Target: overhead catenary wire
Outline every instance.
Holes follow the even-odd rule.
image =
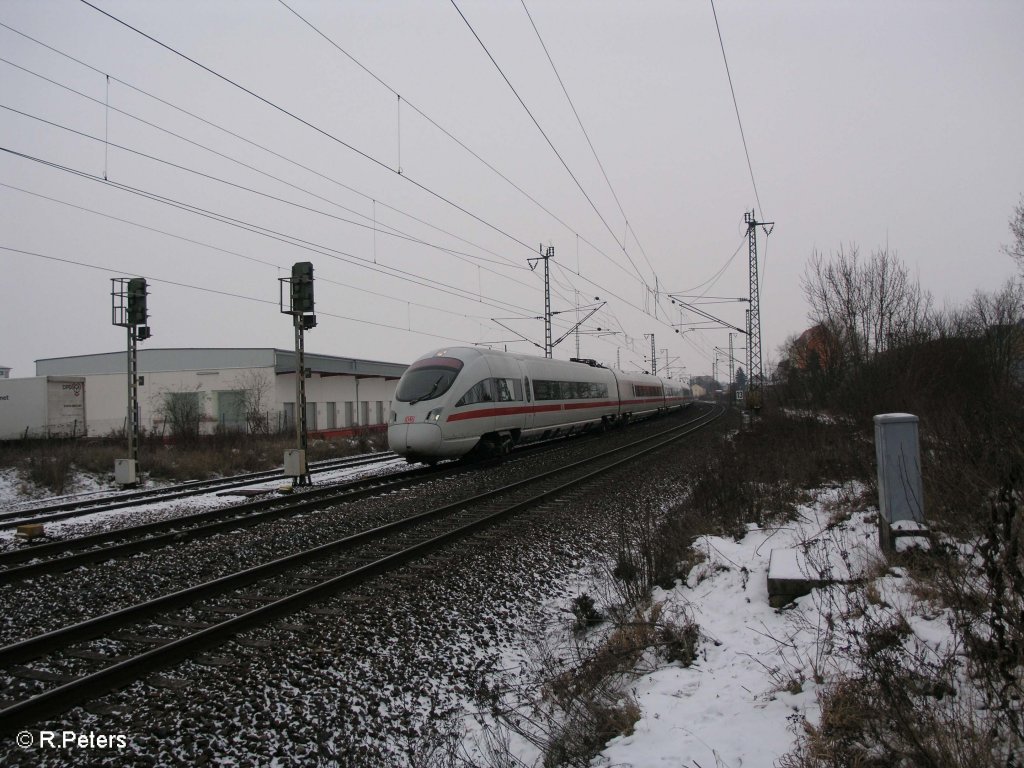
[[[102,217],[218,252],[233,256],[269,267],[275,270],[286,271],[289,266],[267,261],[235,251],[173,233],[120,217],[19,187],[0,182],[0,186],[15,191],[40,198],[54,203]],[[356,290],[363,293],[412,305],[420,308],[460,317],[482,320],[484,316],[455,312],[446,308],[405,299],[398,299],[392,295],[374,291],[362,286],[357,286],[320,275],[317,279],[322,282]]]
[[[406,211],[379,200],[316,169],[311,167],[184,108],[147,90],[114,75],[109,74],[86,62],[0,21],[0,26],[36,44],[93,72],[109,79],[214,129],[359,196],[366,200],[473,247],[509,263],[518,263],[443,228],[437,226]],[[68,90],[77,91],[14,63],[7,63]],[[367,218],[364,214],[345,208],[356,215]],[[389,225],[380,225],[402,232]]]
[[[5,147],[0,146],[0,151],[87,179],[94,182],[115,188],[198,215],[314,253],[426,287],[461,298],[476,301],[476,296],[463,289],[420,276],[405,270],[374,263],[343,251],[309,241],[177,200],[95,175]],[[507,311],[528,312],[532,310],[505,302],[500,302],[494,307]]]
[[[616,243],[623,251],[640,280],[645,286],[649,287],[645,278],[609,224],[551,140],[518,92],[461,10],[455,0],[450,0],[457,12],[519,102],[587,201]]]
[[[350,144],[241,84],[205,65],[193,58],[86,0],[79,0],[80,2],[148,40],[256,99],[270,107],[293,119],[384,169],[391,171],[395,170],[382,161]],[[398,174],[403,178],[429,194],[497,232],[532,251],[532,247],[499,227],[489,222],[441,194],[413,179],[406,174]],[[577,181],[577,184],[618,244],[614,233]],[[646,285],[643,276],[627,253],[627,257],[641,280]]]
[[[497,174],[507,182],[525,195],[568,229],[572,229],[508,178],[447,130],[441,126],[435,121],[424,113],[407,99],[403,99],[397,90],[395,89],[326,34],[308,19],[298,12],[290,5],[282,0],[277,1],[287,9],[314,32],[347,58],[397,98],[405,102],[408,107],[414,110],[452,140]],[[580,235],[576,233],[577,239],[581,239]],[[584,237],[583,239],[590,244]],[[591,244],[597,251],[596,247]]]
[[[500,178],[528,200],[574,235],[577,239],[581,239],[614,266],[632,277],[632,273],[598,246],[582,235],[573,227],[477,152],[407,98],[402,98],[398,91],[304,16],[283,0],[277,1],[314,32],[379,84],[445,136]]]
[[[468,259],[498,264],[494,261],[423,240],[388,225],[382,230],[375,225],[336,216],[326,212],[187,167],[120,144],[111,142],[78,130],[0,103],[0,108],[94,141],[103,141],[106,152],[111,147],[190,173],[267,198],[367,230],[373,230],[374,242],[378,231],[387,236],[435,249],[464,261]],[[289,182],[229,156],[115,107],[116,111],[151,127],[275,181],[360,217],[371,218],[316,193]],[[95,101],[84,94],[45,77],[41,78],[83,97]],[[527,268],[510,260],[500,266],[522,270]],[[527,284],[488,268],[488,271],[523,285]],[[17,65],[13,65],[31,74],[36,74]],[[7,60],[0,57],[0,62],[11,64]],[[105,170],[104,179],[108,178]]]
[[[121,150],[135,154],[148,159],[166,164],[177,169],[195,173],[206,178],[209,178],[256,194],[267,196],[276,201],[299,206],[300,207],[315,213],[320,213],[324,215],[331,216],[315,209],[311,209],[306,206],[294,203],[291,201],[284,200],[275,196],[260,192],[236,183],[217,178],[209,174],[205,174],[185,167],[178,164],[169,162],[151,155],[137,151],[122,145],[114,143],[109,143],[109,145]],[[65,130],[88,139],[91,139],[95,141],[101,141],[103,140],[72,128],[48,121],[42,119],[37,116],[22,112],[22,111],[11,108],[4,105],[0,105],[0,108],[4,108],[10,111],[21,115],[25,117],[41,121],[59,129]],[[134,118],[145,124],[168,133],[174,136],[182,139],[200,147],[205,149],[205,147],[175,133],[162,128],[153,124],[148,121],[137,118],[129,113],[121,111],[126,115]],[[64,88],[86,98],[91,98],[74,90],[53,81],[48,78],[42,78],[56,85]],[[416,303],[417,305],[425,308],[432,309],[444,312],[447,311],[442,309],[428,305]],[[461,317],[477,317],[475,316],[457,312],[452,314]],[[489,300],[487,304],[496,308],[503,309],[507,312],[508,307],[498,307]],[[209,150],[216,154],[232,161],[233,159],[213,150]],[[353,222],[347,219],[340,219],[341,221],[362,226],[359,222]],[[363,258],[352,254],[345,253],[345,255],[351,258],[359,259]],[[372,291],[366,291],[362,289],[366,292],[376,295],[385,296],[388,298],[393,298],[385,294],[378,294]],[[13,65],[31,74],[36,74],[31,72],[31,71],[17,65]],[[334,282],[340,285],[345,285],[336,281],[332,281],[325,278],[321,278],[329,282]],[[455,295],[460,295],[461,298],[469,298],[464,294],[452,294]],[[439,249],[449,253],[451,249],[442,248]],[[520,307],[518,311],[524,312],[529,310]],[[160,232],[169,236],[175,236],[171,233]],[[478,295],[478,300],[482,301],[483,299],[482,295]],[[114,186],[119,186],[120,188],[125,189],[125,185],[116,185]],[[241,163],[244,167],[252,167],[247,164]],[[126,221],[117,217],[110,217],[122,221]],[[420,285],[425,285],[421,282],[413,281]],[[280,265],[274,265],[276,268],[281,269]],[[195,209],[195,206],[189,205],[189,208]],[[258,172],[263,173],[258,169],[252,169]],[[152,228],[148,228],[152,231],[159,231]],[[57,201],[53,198],[48,198],[60,203],[61,201]],[[98,212],[93,212],[101,215],[105,215]],[[446,293],[450,293],[450,291],[441,291]],[[247,258],[243,254],[241,258]],[[521,281],[513,281],[521,284]],[[366,261],[371,261],[368,259],[362,259]],[[432,285],[427,287],[437,287]],[[28,159],[34,159],[29,156]],[[386,267],[389,269],[394,269],[390,267]],[[489,272],[493,272],[493,270],[488,270]],[[108,179],[104,179],[104,181],[108,181]],[[125,222],[129,224],[133,222]],[[407,275],[411,273],[403,273]],[[395,277],[395,275],[391,275],[389,276]],[[507,280],[507,276],[503,276]],[[463,289],[459,289],[457,290],[463,291]],[[217,214],[218,218],[221,215]],[[187,240],[189,238],[182,238]],[[337,218],[336,216],[331,218]],[[408,238],[415,240],[414,238]],[[291,186],[295,185],[288,185]]]
[[[744,132],[737,100],[726,53],[723,39],[715,7],[714,0],[710,0],[713,15],[722,53],[733,103],[752,184],[759,215],[763,218],[763,209],[759,196],[748,147]]]
[[[626,225],[627,232],[633,232],[634,238],[652,273],[656,275],[656,271],[651,263],[630,224],[621,202],[610,180],[603,164],[586,129],[575,105],[533,18],[524,0],[520,0],[532,27],[565,96],[568,102],[613,198]],[[625,235],[623,241],[623,248],[627,247]]]
[[[46,260],[104,272],[113,275],[135,274],[135,270],[109,267],[7,246],[0,245],[0,250],[29,256]],[[271,300],[224,290],[195,285],[174,280],[147,275],[147,280],[156,283],[258,303],[278,307],[278,302]],[[429,332],[353,317],[317,309],[317,317],[326,317],[388,329],[417,334],[471,345],[471,341]]]
[[[595,283],[595,284],[601,291],[602,292],[609,295],[613,295],[612,292],[607,290],[603,288],[599,285]],[[628,304],[638,310],[643,311],[641,309],[631,302],[627,302]],[[294,241],[290,240],[288,240],[289,244],[294,245],[298,245],[298,243]],[[352,254],[346,254],[351,258],[361,258]],[[95,8],[91,3],[85,3],[85,4]],[[627,224],[627,232],[630,228],[631,229],[628,225],[628,222]],[[313,244],[313,247],[321,247],[319,246],[315,246],[317,245]],[[408,215],[403,212],[402,211],[403,215]],[[153,198],[151,199],[155,199],[157,198]],[[635,238],[635,234],[634,232],[634,236]],[[634,267],[635,269],[635,265],[634,263]],[[105,15],[110,15],[108,14],[107,14]],[[361,214],[360,214],[358,215],[363,215]],[[293,240],[298,240],[296,239],[295,239]],[[532,253],[532,248],[531,251]],[[99,10],[98,8],[97,10]],[[371,197],[370,199],[372,199]],[[316,252],[315,250],[314,252]],[[376,227],[375,228],[376,230]]]
[[[343,147],[351,151],[375,165],[385,170],[390,171],[414,186],[512,241],[526,248],[532,253],[533,247],[501,228],[469,210],[453,200],[412,178],[407,174],[400,174],[385,162],[360,149],[234,80],[205,65],[193,58],[86,0],[78,1],[121,25],[226,83]]]

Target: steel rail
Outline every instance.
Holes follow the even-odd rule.
[[[388,475],[365,478],[304,492],[295,497],[278,497],[239,504],[173,518],[0,553],[0,566],[9,566],[0,571],[0,586],[39,575],[64,571],[86,564],[136,554],[143,551],[180,543],[183,537],[190,540],[207,537],[229,530],[246,527],[313,510],[331,504],[342,503],[466,470],[465,467],[446,466],[442,468],[421,467]],[[85,548],[81,552],[60,556],[65,552]],[[128,541],[120,541],[131,537],[138,537]]]
[[[134,492],[117,496],[64,503],[0,514],[0,528],[13,528],[20,525],[49,522],[135,506],[145,502],[172,500],[247,485],[265,480],[286,479],[279,469],[212,480],[198,480],[167,487]],[[328,460],[310,468],[312,473],[322,472],[397,459],[397,454],[390,453],[379,457],[358,457]],[[55,514],[44,514],[51,511]]]
[[[22,725],[65,711],[74,705],[138,679],[142,675],[189,658],[199,650],[215,645],[245,630],[294,611],[342,588],[349,588],[548,499],[676,441],[712,423],[725,412],[720,406],[688,423],[587,459],[581,460],[502,487],[298,553],[73,625],[0,648],[0,664],[10,665],[96,637],[158,613],[243,587],[258,580],[360,544],[365,544],[419,523],[434,520],[452,512],[465,512],[467,507],[593,464],[629,450],[628,454],[547,488],[482,515],[476,519],[277,600],[181,638],[164,643],[145,652],[66,683],[0,710],[0,732],[8,732]]]
[[[180,541],[181,536],[194,539],[303,512],[323,505],[349,501],[406,484],[456,474],[467,469],[467,464],[446,463],[435,467],[419,467],[387,475],[362,478],[303,491],[294,500],[279,497],[243,503],[169,519],[0,552],[0,586],[43,574],[65,571],[81,565],[134,554]],[[517,453],[547,450],[561,443],[566,437],[552,440],[532,443],[517,449]],[[122,540],[130,536],[147,537],[106,547],[98,546]],[[57,557],[61,553],[93,546],[97,547],[77,554]],[[223,522],[203,524],[220,518],[229,518]],[[316,505],[302,504],[314,499]],[[194,528],[181,528],[194,523]]]

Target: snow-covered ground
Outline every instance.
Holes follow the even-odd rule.
[[[780,527],[764,529],[751,525],[741,540],[706,535],[696,543],[707,559],[693,568],[687,581],[670,590],[656,589],[652,599],[666,621],[697,622],[701,637],[696,661],[690,666],[668,663],[649,650],[621,685],[624,696],[633,696],[641,713],[631,735],[616,737],[591,764],[596,768],[676,766],[688,768],[770,768],[795,745],[805,720],[813,724],[819,720],[818,686],[844,667],[843,658],[829,656],[828,614],[845,585],[816,590],[782,609],[770,607],[767,580],[771,551],[795,550],[818,571],[828,567],[837,579],[863,578],[881,588],[894,605],[904,598],[902,608],[910,617],[916,635],[940,646],[950,637],[944,614],[917,610],[905,604],[910,599],[907,581],[899,569],[886,569],[878,546],[877,509],[849,505],[862,496],[860,486],[817,490],[810,502],[798,508],[796,519]],[[524,766],[541,765],[540,734],[531,740],[513,732],[502,734],[503,746]],[[549,627],[560,623],[564,638],[544,642],[570,649],[565,604],[548,608]],[[536,648],[521,647],[508,651],[509,666],[536,664]],[[470,753],[486,762],[485,740],[476,724],[470,726]],[[523,723],[537,716],[520,702]],[[600,586],[580,584],[579,591],[600,591]]]
[[[166,501],[156,501],[135,507],[93,513],[45,523],[48,534],[57,537],[68,535],[83,535],[90,528],[112,528],[233,505],[248,500],[236,492],[260,490],[274,494],[287,480],[283,476],[277,479],[254,481],[251,485],[227,490],[213,488],[209,492]],[[85,500],[97,493],[110,494],[112,490],[87,475],[76,475],[74,482],[77,494],[62,497],[42,496],[20,479],[14,469],[0,470],[0,510],[13,511],[52,501],[63,501],[78,497]],[[403,458],[391,456],[378,462],[354,467],[317,472],[312,477],[312,487],[401,471],[409,466]],[[0,547],[9,546],[15,534],[14,528],[0,529]],[[157,482],[144,487],[161,487]]]
[[[825,642],[830,600],[821,589],[780,610],[769,606],[767,578],[772,551],[798,550],[802,561],[830,567],[839,578],[865,578],[881,588],[893,605],[910,593],[898,569],[884,568],[878,546],[876,510],[862,502],[862,488],[852,485],[813,492],[792,521],[771,529],[749,526],[743,539],[706,536],[696,542],[705,559],[692,569],[686,583],[652,595],[665,620],[696,622],[700,631],[699,654],[691,666],[667,662],[650,650],[622,684],[623,695],[633,697],[641,714],[630,735],[615,737],[592,763],[595,768],[677,766],[688,768],[769,768],[794,747],[805,720],[814,723],[819,719],[818,689],[843,663],[830,657]],[[562,632],[562,637],[548,640],[572,648],[568,599],[540,606],[539,615],[549,634]],[[909,608],[915,634],[939,646],[949,637],[945,617],[939,612],[916,612]],[[536,741],[505,731],[502,745],[524,766],[540,765],[543,759]],[[514,682],[517,666],[527,679],[536,636],[515,643],[505,651],[506,670]],[[486,765],[485,735],[476,719],[468,717],[464,752]],[[601,569],[580,574],[563,594],[602,594]],[[146,513],[165,513],[164,504],[184,504],[192,510],[226,500],[211,493],[186,500],[146,506]],[[396,469],[388,463],[316,476],[316,483]],[[0,504],[14,496],[19,482],[7,473],[0,473]],[[524,698],[537,693],[522,687]]]
[[[769,606],[767,580],[771,550],[793,548],[802,553],[810,545],[810,560],[829,558],[843,571],[840,547],[851,554],[852,577],[862,576],[879,557],[875,517],[865,509],[832,529],[829,512],[824,511],[834,492],[817,493],[816,503],[800,507],[796,521],[786,527],[764,530],[751,525],[742,541],[705,536],[698,545],[708,558],[691,572],[688,583],[670,591],[656,590],[654,601],[666,603],[666,616],[685,611],[699,624],[702,639],[698,660],[690,667],[664,666],[637,679],[631,689],[643,711],[632,735],[614,739],[596,764],[624,766],[771,766],[795,745],[795,733],[804,719],[817,721],[817,706],[813,667],[823,664],[817,637],[808,636],[807,627],[822,627],[821,604],[812,594],[796,600],[797,606],[783,611]]]

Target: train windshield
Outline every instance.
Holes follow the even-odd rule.
[[[434,357],[415,362],[404,373],[398,385],[395,396],[396,401],[412,403],[434,399],[446,393],[451,387],[463,365],[462,361],[452,358]]]

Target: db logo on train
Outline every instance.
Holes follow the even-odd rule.
[[[415,421],[415,416],[405,416],[404,422],[408,424],[409,423],[414,423]]]

